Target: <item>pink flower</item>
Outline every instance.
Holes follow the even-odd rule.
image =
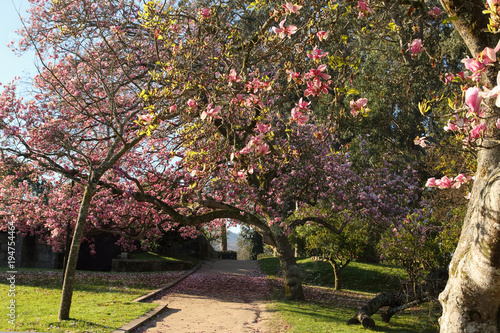
[[[428,14],[435,17],[436,19],[440,14],[440,10],[439,8],[435,6],[432,10],[428,12]]]
[[[177,105],[173,104],[175,105],[173,105],[169,108],[169,112],[171,113],[175,112],[176,108],[177,110]]]
[[[306,78],[313,78],[313,77],[317,78],[321,78],[326,80],[330,79],[331,76],[325,73],[322,73],[326,70],[327,66],[324,64],[322,65],[321,65],[316,69],[311,69],[310,68],[309,73],[306,74]]]
[[[458,131],[459,129],[459,128],[456,124],[449,121],[447,124],[446,126],[445,124],[444,130],[447,131]]]
[[[465,67],[475,73],[484,69],[485,68],[484,64],[480,62],[474,58],[464,58],[466,59],[462,59],[461,62],[464,63]]]
[[[191,108],[197,109],[197,104],[195,100],[191,99],[190,98],[187,102],[187,105]]]
[[[199,117],[203,120],[207,118],[210,120],[211,119],[221,119],[219,115],[221,108],[220,106],[217,106],[213,108],[212,109],[213,103],[211,103],[207,106],[207,110],[202,112],[201,116]]]
[[[284,7],[287,13],[292,14],[292,13],[297,14],[299,13],[299,10],[304,6],[299,5],[295,5],[290,2],[288,2],[285,4],[281,6]]]
[[[263,134],[268,132],[270,130],[271,126],[271,124],[267,124],[267,125],[265,124],[259,123],[258,122],[257,127],[258,132],[263,133]]]
[[[470,109],[470,112],[479,115],[479,114],[481,110],[481,105],[482,97],[481,90],[477,87],[472,87],[468,89],[467,90],[465,96],[465,101],[467,105]]]
[[[256,150],[257,154],[262,155],[264,155],[270,153],[269,146],[265,143],[264,143],[257,146],[256,145]]]
[[[450,188],[452,184],[452,180],[446,176],[443,176],[440,180],[436,180],[436,185],[441,189],[443,189]]]
[[[408,44],[409,48],[410,53],[411,51],[411,56],[413,57],[417,54],[425,50],[425,47],[422,47],[422,43],[421,39],[414,39],[411,44]]]
[[[150,123],[154,120],[154,116],[152,114],[148,114],[146,115],[142,115],[137,118],[139,118],[138,122],[143,125]]]
[[[201,15],[205,18],[207,18],[211,16],[211,12],[210,8],[205,8],[201,9]]]
[[[310,102],[303,101],[303,98],[300,98],[299,102],[296,105],[295,109],[302,110],[309,110],[308,106],[312,103]]]
[[[488,65],[494,62],[496,62],[497,58],[496,59],[496,54],[500,49],[500,41],[499,41],[494,49],[487,47],[479,54],[478,59],[481,62],[485,65]]]
[[[476,126],[472,129],[470,133],[471,141],[474,141],[481,137],[485,132],[486,132],[487,128],[486,124],[483,123]]]
[[[300,72],[294,72],[291,70],[287,69],[286,72],[288,76],[288,82],[291,82],[292,78],[294,80],[296,80],[300,79]]]
[[[464,184],[468,182],[468,181],[472,179],[472,177],[468,177],[461,173],[462,174],[457,175],[453,181],[454,182],[452,186],[454,188],[460,188],[462,184]]]
[[[304,96],[307,97],[311,95],[316,96],[322,93],[327,94],[328,92],[330,81],[324,83],[323,84],[319,78],[314,78],[313,81],[308,81],[307,84],[308,88],[304,91]]]
[[[452,82],[455,77],[452,73],[447,73],[444,78],[445,82],[445,83],[449,83]]]
[[[237,74],[235,69],[231,69],[228,78],[229,82],[229,86],[231,86],[234,81],[236,83],[241,81],[241,79]]]
[[[417,145],[421,146],[423,148],[429,147],[429,143],[426,139],[426,136],[420,137],[417,136],[414,140],[414,144]]]
[[[500,128],[500,118],[499,118],[496,123],[496,126],[499,130]]]
[[[316,34],[320,42],[321,41],[326,40],[328,36],[328,32],[324,31],[318,31],[317,34]]]
[[[429,178],[426,183],[425,186],[426,187],[436,187],[436,179],[434,178]]]
[[[328,53],[322,53],[322,50],[317,48],[317,46],[315,46],[313,50],[307,54],[308,57],[314,59],[312,60],[317,60],[322,58],[328,55]],[[326,65],[325,66],[326,68]]]
[[[292,121],[296,121],[299,125],[304,125],[308,122],[309,118],[309,116],[300,111],[296,108],[293,108],[291,112],[291,119]]]
[[[364,107],[367,103],[367,99],[365,98],[361,98],[356,101],[352,100],[350,102],[351,111],[350,111],[353,116],[356,117],[359,113],[359,112],[363,110]],[[369,111],[368,107],[367,109],[366,107],[365,111]]]
[[[496,97],[496,100],[495,105],[498,107],[500,107],[500,71],[497,75],[497,86],[490,90],[488,88],[484,87],[484,92],[483,96],[486,98],[491,98]]]
[[[238,174],[236,174],[238,179],[242,181],[246,180],[247,176],[247,174],[245,170],[241,170],[236,173]]]
[[[367,16],[375,11],[369,6],[369,1],[358,1],[358,4],[357,9],[358,7],[360,11],[358,15],[358,18],[361,18]]]
[[[289,37],[297,32],[297,27],[292,25],[288,26],[289,27],[284,27],[284,22],[285,24],[286,19],[285,19],[280,22],[279,28],[275,27],[272,27],[273,31],[278,34],[278,36],[281,38],[285,38],[287,34],[288,36]]]

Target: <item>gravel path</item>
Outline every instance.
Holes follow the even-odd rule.
[[[256,261],[230,260],[213,260],[202,265],[200,269],[160,296],[154,302],[168,303],[169,308],[133,332],[138,333],[146,332],[150,333],[163,332],[190,333],[213,332],[268,332],[270,313],[266,308],[266,304],[270,291],[270,286],[263,275],[259,272]]]

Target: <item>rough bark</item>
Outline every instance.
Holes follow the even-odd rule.
[[[386,312],[381,313],[382,320],[388,324],[393,315],[406,309],[431,300],[436,298],[439,293],[443,290],[448,278],[448,275],[445,269],[435,269],[429,273],[426,280],[415,286],[411,285],[405,290],[392,292],[388,292],[379,294],[358,310],[358,311],[352,318],[347,321],[347,324],[361,324],[366,328],[373,328],[376,322],[370,317],[383,307],[389,307]]]
[[[305,299],[302,286],[302,281],[298,267],[291,247],[287,237],[282,231],[275,228],[273,231],[273,236],[278,258],[279,258],[282,270],[286,297],[293,300],[303,300]]]
[[[74,286],[76,269],[81,242],[83,235],[85,223],[88,216],[90,204],[93,196],[94,196],[97,187],[95,183],[90,182],[86,188],[81,203],[72,241],[65,272],[60,306],[58,316],[58,320],[68,320],[69,318],[71,304]]]
[[[484,139],[478,153],[478,164],[468,209],[457,249],[454,254],[449,270],[450,278],[446,287],[439,299],[443,307],[443,312],[440,323],[442,333],[463,332],[498,332],[497,316],[500,303],[500,160],[499,132],[493,131],[495,137]],[[474,57],[486,47],[494,47],[499,37],[487,32],[488,16],[481,13],[485,8],[483,0],[440,0],[449,15],[458,17],[453,23]],[[494,123],[498,116],[498,109],[493,109],[493,112],[487,112],[485,120],[489,129],[495,129]],[[487,84],[491,87],[495,85],[496,70],[491,69],[483,77],[483,84]]]

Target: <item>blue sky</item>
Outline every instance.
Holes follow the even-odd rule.
[[[26,11],[29,7],[29,0],[1,0],[0,11],[0,82],[6,84],[10,82],[17,76],[26,79],[36,73],[35,64],[35,57],[33,52],[28,53],[20,57],[13,53],[7,45],[10,41],[20,39],[15,31],[22,27],[18,12],[24,17],[28,16]]]

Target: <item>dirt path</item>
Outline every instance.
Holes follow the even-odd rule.
[[[264,276],[260,274],[255,261],[213,260],[202,265],[199,270],[159,297],[155,302],[167,303],[169,308],[134,331],[135,333],[172,332],[180,333],[223,332],[268,332],[270,313],[266,308],[266,301],[270,292],[270,287]]]

